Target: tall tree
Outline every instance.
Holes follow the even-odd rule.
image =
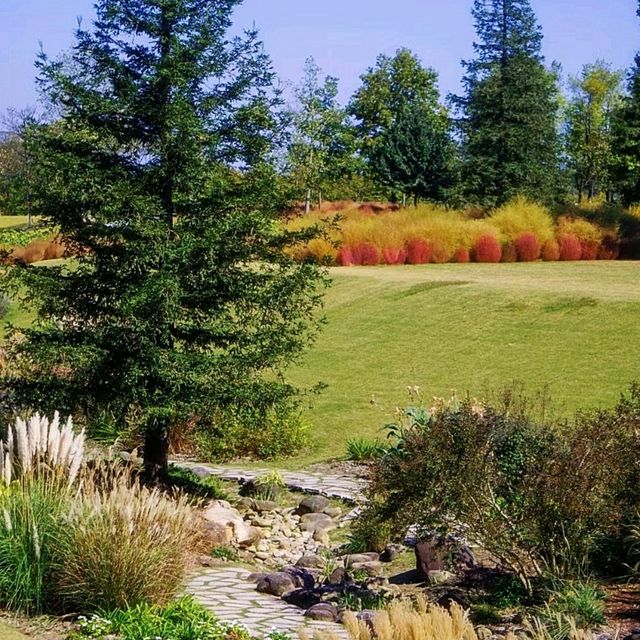
[[[465,91],[463,96],[451,98],[458,110],[467,197],[486,205],[497,205],[517,195],[524,195],[537,199],[550,199],[554,194],[558,172],[558,151],[557,116],[559,104],[556,75],[545,68],[541,52],[542,32],[528,0],[474,0],[473,12],[478,39],[474,44],[476,59],[463,62],[466,72],[463,81]]]
[[[389,142],[388,137],[391,132],[397,138],[402,128],[406,128],[409,118],[415,119],[416,114],[422,113],[429,123],[436,124],[438,129],[446,129],[448,125],[448,117],[445,110],[439,103],[438,76],[434,70],[423,66],[417,56],[407,49],[399,49],[394,56],[380,55],[374,66],[361,76],[362,85],[355,93],[349,105],[348,109],[355,121],[355,128],[361,153],[368,162],[372,175],[383,183],[389,184],[388,163],[384,161],[384,148],[390,149],[395,145]],[[419,176],[414,175],[413,182],[419,180]]]
[[[310,209],[312,197],[315,193],[321,203],[323,190],[332,182],[338,180],[353,169],[354,159],[354,139],[347,121],[346,111],[337,103],[338,79],[329,75],[321,81],[321,71],[312,57],[305,62],[303,81],[295,90],[296,103],[293,113],[293,134],[287,158],[288,170],[294,182],[304,194],[306,212]]]
[[[230,404],[269,408],[289,397],[294,390],[277,373],[306,346],[314,327],[313,313],[320,299],[315,285],[322,276],[313,266],[294,264],[282,250],[292,239],[277,226],[272,172],[267,161],[280,127],[276,113],[281,101],[272,89],[275,74],[254,29],[234,38],[227,35],[237,0],[98,0],[93,30],[78,29],[72,56],[59,61],[39,57],[40,85],[60,116],[54,123],[28,126],[23,137],[32,160],[34,185],[39,192],[39,214],[57,226],[75,256],[73,263],[46,269],[16,265],[10,273],[13,290],[35,309],[38,321],[13,343],[9,355],[15,365],[4,380],[15,405],[84,413],[90,420],[106,410],[121,420],[135,411],[145,437],[145,464],[149,477],[160,477],[166,468],[168,430],[184,417],[208,415]]]
[[[586,196],[590,199],[602,191],[610,192],[610,182],[613,159],[612,142],[612,126],[613,116],[621,99],[621,73],[612,70],[603,60],[585,65],[579,77],[570,78],[571,97],[565,111],[564,138],[569,167],[579,202]]]

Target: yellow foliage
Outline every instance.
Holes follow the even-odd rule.
[[[589,242],[600,243],[602,240],[602,232],[600,228],[584,219],[580,218],[573,218],[561,217],[558,222],[558,234],[570,234],[574,235],[582,242]]]
[[[525,233],[534,233],[542,244],[555,237],[552,217],[546,208],[523,197],[518,197],[505,204],[494,212],[489,219],[494,226],[499,230],[505,240],[512,242]]]

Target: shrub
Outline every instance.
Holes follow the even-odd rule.
[[[10,300],[5,294],[0,294],[0,319],[5,317],[9,311],[11,304]]]
[[[404,264],[407,259],[407,250],[403,247],[399,248],[387,248],[383,249],[383,258],[385,263],[389,265],[397,265]]]
[[[406,260],[408,264],[416,265],[417,264],[426,264],[430,262],[431,258],[431,245],[425,240],[415,238],[408,241],[406,245],[407,258]]]
[[[352,248],[344,244],[338,251],[336,258],[336,263],[340,266],[347,267],[354,266],[356,263],[354,259]]]
[[[495,237],[490,235],[483,235],[476,242],[473,249],[473,260],[480,263],[496,263],[500,262],[501,256],[501,248],[499,243]]]
[[[459,247],[456,253],[456,262],[461,263],[470,263],[470,254],[469,250],[465,247]]]
[[[604,612],[605,608],[604,599],[605,595],[600,589],[589,583],[581,581],[566,581],[560,583],[550,592],[545,613],[550,612],[557,613],[573,618],[579,626],[587,628],[606,623]]]
[[[598,254],[598,259],[603,260],[616,260],[619,256],[620,247],[618,238],[616,234],[611,232],[606,232],[603,236],[602,242]]]
[[[519,197],[507,203],[495,211],[488,220],[501,232],[506,239],[515,242],[522,234],[533,233],[542,243],[554,237],[553,221],[550,214],[546,208],[525,198]]]
[[[101,468],[89,475],[82,492],[67,517],[69,531],[65,544],[59,545],[60,560],[54,580],[57,594],[64,604],[66,610],[93,611],[117,609],[144,603],[165,604],[178,592],[185,574],[188,550],[194,543],[194,516],[184,497],[168,498],[158,490],[144,487],[127,472]]]
[[[561,261],[575,261],[580,260],[582,253],[582,248],[579,240],[575,235],[563,233],[558,236],[558,241],[560,253],[559,257]]]
[[[217,476],[211,475],[201,477],[197,475],[189,469],[170,464],[168,471],[168,483],[173,486],[183,490],[189,494],[209,499],[220,500],[226,500],[229,496],[223,480]]]
[[[517,250],[515,244],[511,242],[508,242],[502,246],[502,251],[501,262],[506,263],[515,263],[518,258]]]
[[[360,254],[360,261],[356,263],[365,266],[375,266],[380,264],[381,260],[381,253],[377,246],[371,243],[365,243],[356,248],[356,251]]]
[[[582,243],[592,243],[599,244],[602,239],[603,232],[598,226],[582,218],[575,218],[562,216],[558,221],[558,234],[565,234],[574,235]]]
[[[544,261],[556,261],[560,259],[560,247],[556,239],[551,239],[553,240],[548,240],[543,244],[541,252],[541,256]]]
[[[598,242],[588,241],[580,241],[581,249],[581,260],[588,260],[590,261],[597,260],[600,252],[600,245]]]
[[[348,458],[349,460],[358,461],[366,461],[375,459],[384,453],[384,443],[379,440],[372,440],[362,437],[354,438],[348,440],[346,445]]]
[[[529,262],[539,260],[541,253],[541,246],[537,236],[533,233],[525,233],[517,238],[515,243],[518,260],[522,262]]]
[[[443,264],[449,262],[452,258],[452,253],[449,247],[444,243],[438,240],[434,240],[431,244],[431,261],[435,264]]]

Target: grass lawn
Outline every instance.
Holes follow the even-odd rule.
[[[408,404],[407,385],[420,385],[426,398],[451,395],[451,391],[481,396],[520,380],[532,392],[547,386],[560,412],[568,416],[580,407],[612,406],[629,383],[640,378],[640,262],[580,262],[483,265],[479,264],[338,268],[330,270],[334,281],[326,301],[327,325],[304,361],[290,371],[292,380],[305,386],[324,381],[329,387],[315,399],[310,414],[316,446],[291,462],[297,465],[344,455],[346,441],[353,436],[381,436],[381,426],[390,420],[396,407]]]
[[[27,636],[8,626],[0,622],[0,640],[28,640]]]
[[[14,216],[0,215],[0,229],[6,229],[13,228],[18,229],[27,227],[28,223],[28,216]],[[34,217],[33,221],[35,224],[36,220]]]

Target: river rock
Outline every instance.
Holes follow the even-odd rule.
[[[312,513],[322,513],[326,508],[330,506],[329,500],[323,496],[317,495],[307,497],[300,502],[297,511],[300,516]]]
[[[281,597],[284,601],[297,607],[303,609],[307,609],[317,604],[321,601],[321,595],[313,589],[306,589],[300,588],[286,593]]]
[[[255,539],[256,532],[244,521],[240,513],[227,502],[222,500],[211,502],[207,507],[203,513],[203,518],[207,521],[223,527],[228,527],[231,529],[233,538],[239,543],[245,543]]]
[[[266,576],[259,581],[256,588],[258,592],[272,595],[280,597],[284,594],[297,588],[298,586],[296,578],[290,574],[285,572],[276,572]]]
[[[325,564],[325,560],[317,554],[307,553],[298,559],[295,566],[306,568],[322,568]]]
[[[304,615],[308,618],[314,620],[330,622],[336,622],[338,617],[338,610],[336,606],[330,603],[323,602],[314,605],[308,609]]]

